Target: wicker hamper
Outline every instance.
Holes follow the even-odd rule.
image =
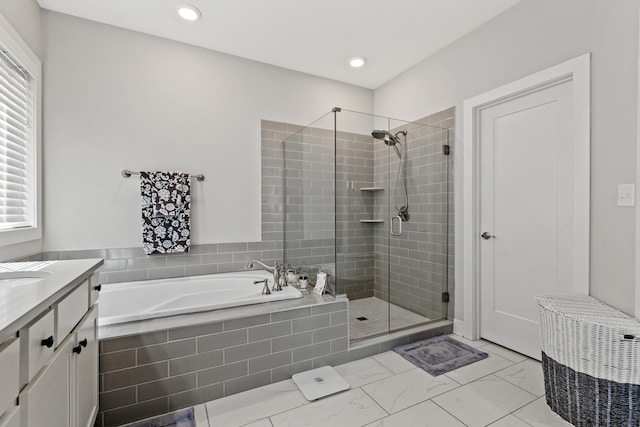
[[[589,296],[571,295],[544,295],[536,297],[539,306],[542,359],[545,387],[546,401],[552,410],[574,426],[623,426],[640,427],[640,322]]]

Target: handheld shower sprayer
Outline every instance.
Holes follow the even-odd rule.
[[[405,205],[398,207],[396,203],[395,207],[402,222],[406,222],[410,219],[408,194],[406,186],[406,179],[404,171],[404,167],[405,159],[403,159],[400,149],[401,143],[398,135],[403,135],[405,144],[406,144],[407,130],[401,130],[393,134],[385,130],[372,130],[372,137],[376,139],[381,140],[389,147],[393,147],[399,160],[398,173],[396,179],[396,187],[394,193],[394,200],[396,199],[398,188],[401,183],[404,193]]]

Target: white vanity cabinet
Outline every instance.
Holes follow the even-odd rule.
[[[62,274],[61,283],[52,283],[55,278],[55,271],[44,285],[53,289],[52,296],[43,300],[29,312],[25,312],[8,327],[1,330],[0,357],[0,427],[93,427],[98,407],[98,381],[97,304],[96,275],[90,276],[103,260],[62,261],[56,266]],[[83,269],[77,276],[72,276],[72,269],[66,265]]]
[[[0,345],[0,376],[1,380],[0,385],[0,426],[9,425],[13,424],[6,422],[9,417],[8,413],[12,411],[16,407],[17,401],[17,394],[20,388],[19,381],[20,351],[19,339],[13,338]]]
[[[92,427],[97,411],[98,371],[98,352],[96,338],[97,306],[94,306],[85,316],[83,320],[66,338],[56,350],[52,359],[29,384],[20,395],[20,403],[23,408],[23,427]]]
[[[98,308],[96,304],[87,314],[76,330],[76,340],[77,344],[76,349],[80,346],[81,352],[76,354],[74,359],[75,367],[75,413],[76,427],[92,427],[98,410],[98,351],[97,328],[97,316]]]
[[[20,405],[22,409],[22,426],[72,427],[71,420],[72,371],[73,349],[75,342],[74,337],[69,336],[56,350],[52,359],[25,388],[20,395]]]

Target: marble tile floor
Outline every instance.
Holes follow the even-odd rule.
[[[570,426],[550,410],[545,403],[541,363],[483,340],[472,341],[453,335],[457,339],[489,353],[488,358],[437,377],[433,377],[391,351],[374,356],[337,366],[337,370],[351,386],[350,390],[313,402],[308,402],[290,379],[199,405],[195,409],[197,427],[359,427],[423,427],[490,426],[495,427]]]
[[[378,298],[374,297],[369,297],[349,301],[349,323],[350,327],[349,334],[351,341],[354,341],[387,332],[389,328],[394,329],[398,329],[423,323],[428,322],[430,319]],[[366,317],[366,320],[357,320],[361,317]]]

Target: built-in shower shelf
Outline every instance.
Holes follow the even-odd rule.
[[[384,223],[384,220],[382,219],[361,219],[360,222],[363,223]]]
[[[369,191],[373,192],[378,191],[382,191],[385,189],[382,187],[363,187],[359,189],[361,190],[359,191]]]

